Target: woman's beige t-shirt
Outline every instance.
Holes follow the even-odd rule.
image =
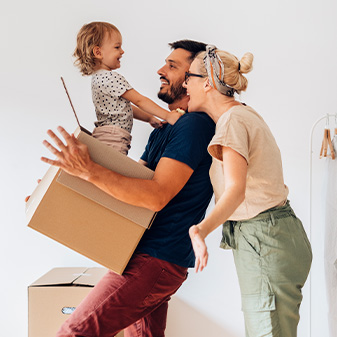
[[[209,152],[213,158],[213,162],[210,170],[210,174],[215,196],[215,201],[218,201],[225,189],[225,182],[222,164],[222,147],[230,147],[244,157],[247,162],[247,175],[245,199],[230,217],[229,220],[240,220],[249,219],[268,209],[282,204],[286,201],[288,194],[288,187],[284,184],[281,157],[280,151],[272,134],[269,128],[261,116],[250,107],[242,105],[238,105],[233,107],[221,116],[216,125],[216,132],[208,147]]]

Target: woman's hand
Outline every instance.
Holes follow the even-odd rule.
[[[205,237],[202,234],[198,226],[194,225],[194,226],[190,227],[189,232],[190,237],[192,242],[192,244],[196,259],[195,266],[196,271],[197,273],[200,268],[200,272],[201,271],[206,267],[208,259],[208,255],[207,248],[205,241]]]
[[[59,167],[68,173],[72,175],[77,176],[83,179],[87,179],[89,174],[90,168],[95,164],[90,158],[87,146],[77,140],[74,136],[67,133],[64,128],[59,126],[57,129],[63,137],[66,143],[66,145],[57,137],[53,131],[49,130],[48,129],[47,133],[59,149],[59,150],[52,145],[46,140],[43,141],[44,146],[52,153],[56,156],[56,159],[54,160],[44,157],[41,158],[42,161],[55,166]]]

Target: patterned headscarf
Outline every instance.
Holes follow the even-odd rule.
[[[216,51],[216,47],[213,45],[206,45],[206,53],[203,59],[208,76],[210,82],[213,88],[217,89],[220,93],[230,97],[234,96],[235,89],[226,84],[222,79],[224,76],[224,66],[221,58],[217,55]]]

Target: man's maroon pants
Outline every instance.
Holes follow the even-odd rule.
[[[164,337],[169,299],[177,290],[187,277],[187,268],[182,267],[144,254],[135,254],[131,259],[122,276],[109,271],[82,302],[71,315],[58,332],[56,337],[111,337],[116,335],[120,330],[125,329],[125,337]]]

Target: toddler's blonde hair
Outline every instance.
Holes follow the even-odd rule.
[[[97,65],[97,60],[94,55],[93,50],[95,46],[101,47],[104,37],[106,33],[116,32],[120,34],[119,30],[113,25],[109,23],[105,22],[93,22],[84,25],[80,30],[77,36],[77,45],[73,55],[75,58],[74,65],[78,67],[83,76],[86,75],[91,75]]]

